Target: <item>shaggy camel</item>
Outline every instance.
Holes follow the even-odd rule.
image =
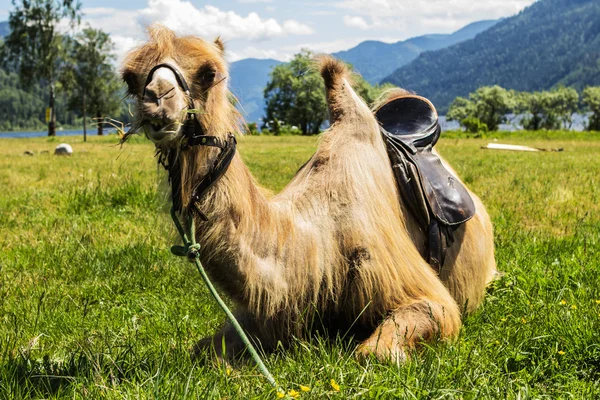
[[[122,76],[136,102],[136,122],[161,153],[174,151],[182,169],[172,181],[182,198],[181,212],[188,215],[194,207],[204,214],[194,212],[201,260],[211,278],[236,304],[239,321],[251,337],[266,351],[280,343],[289,344],[292,337],[306,338],[316,331],[330,333],[350,331],[360,343],[357,350],[360,355],[375,354],[379,359],[400,362],[406,358],[406,350],[415,347],[420,341],[454,337],[461,326],[461,311],[472,311],[481,302],[486,286],[495,273],[492,225],[482,203],[474,194],[477,214],[457,231],[443,268],[438,275],[422,258],[426,237],[401,202],[384,144],[373,113],[352,89],[350,73],[343,63],[325,55],[317,61],[325,83],[331,126],[322,136],[317,151],[281,193],[271,196],[257,184],[237,152],[224,175],[199,198],[192,199],[192,193],[211,169],[220,152],[218,147],[186,146],[181,127],[190,103],[181,80],[191,83],[189,92],[203,133],[226,141],[230,133],[239,132],[241,119],[232,104],[227,85],[228,72],[222,43],[218,38],[213,44],[194,37],[178,37],[165,27],[155,25],[149,28],[149,41],[129,53],[122,68]],[[225,357],[237,356],[244,346],[227,323],[215,336],[199,341],[197,351],[212,346],[220,353],[222,339],[226,344]],[[403,93],[392,91],[392,97]]]

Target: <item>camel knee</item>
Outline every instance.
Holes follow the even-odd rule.
[[[459,310],[455,303],[443,304],[427,300],[423,300],[416,303],[397,309],[378,326],[373,334],[366,340],[359,345],[358,352],[359,356],[375,355],[378,359],[392,361],[398,363],[405,361],[408,356],[406,350],[415,349],[420,342],[451,338],[457,335],[461,324]]]

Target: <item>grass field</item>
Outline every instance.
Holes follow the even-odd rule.
[[[173,236],[172,225],[156,192],[158,173],[151,145],[139,139],[118,148],[115,137],[93,138],[87,144],[73,138],[0,139],[0,398],[105,398],[210,399],[278,398],[253,366],[224,367],[203,358],[192,361],[187,351],[195,341],[214,331],[225,320],[191,265],[169,254]],[[428,346],[401,368],[372,361],[355,362],[352,343],[344,340],[297,342],[291,350],[268,355],[265,361],[283,389],[302,398],[465,398],[600,398],[600,137],[556,135],[545,139],[529,134],[504,137],[503,142],[565,148],[564,153],[526,153],[486,151],[478,149],[490,139],[443,139],[438,147],[472,189],[481,196],[494,220],[498,267],[505,275],[491,285],[484,303],[476,313],[466,317],[461,335],[455,342]],[[307,160],[317,144],[317,138],[291,137],[242,137],[239,150],[260,182],[274,191],[281,190],[302,163]],[[54,157],[51,152],[58,143],[69,140],[76,153],[71,157]],[[23,156],[24,150],[33,150],[35,157]]]

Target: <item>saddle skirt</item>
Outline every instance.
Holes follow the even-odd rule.
[[[427,233],[427,246],[424,257],[430,265],[439,272],[444,263],[446,251],[453,241],[453,232],[461,225],[473,217],[476,211],[474,203],[466,188],[443,164],[440,158],[431,151],[440,137],[441,131],[436,110],[429,100],[415,95],[405,95],[391,100],[376,110],[375,115],[380,125],[380,130],[384,139],[400,195],[406,206]]]

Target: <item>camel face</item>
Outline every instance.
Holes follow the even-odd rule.
[[[162,67],[155,70],[152,75],[147,78],[148,84],[144,86],[139,106],[140,110],[141,124],[147,137],[155,143],[168,142],[176,138],[181,129],[183,119],[187,113],[188,99],[188,94],[183,91],[179,84],[174,71],[167,67]],[[166,63],[178,69],[176,64],[171,60]]]
[[[219,104],[221,99],[226,99],[226,85],[217,85],[228,72],[223,56],[222,42],[211,43],[195,37],[176,37],[172,31],[159,25],[155,25],[149,28],[150,41],[130,52],[124,62],[122,69],[122,77],[128,87],[128,93],[135,101],[135,122],[138,128],[143,131],[148,139],[161,146],[174,147],[181,136],[183,123],[191,112],[195,113],[205,127],[211,123],[204,115],[212,115],[211,108]]]

